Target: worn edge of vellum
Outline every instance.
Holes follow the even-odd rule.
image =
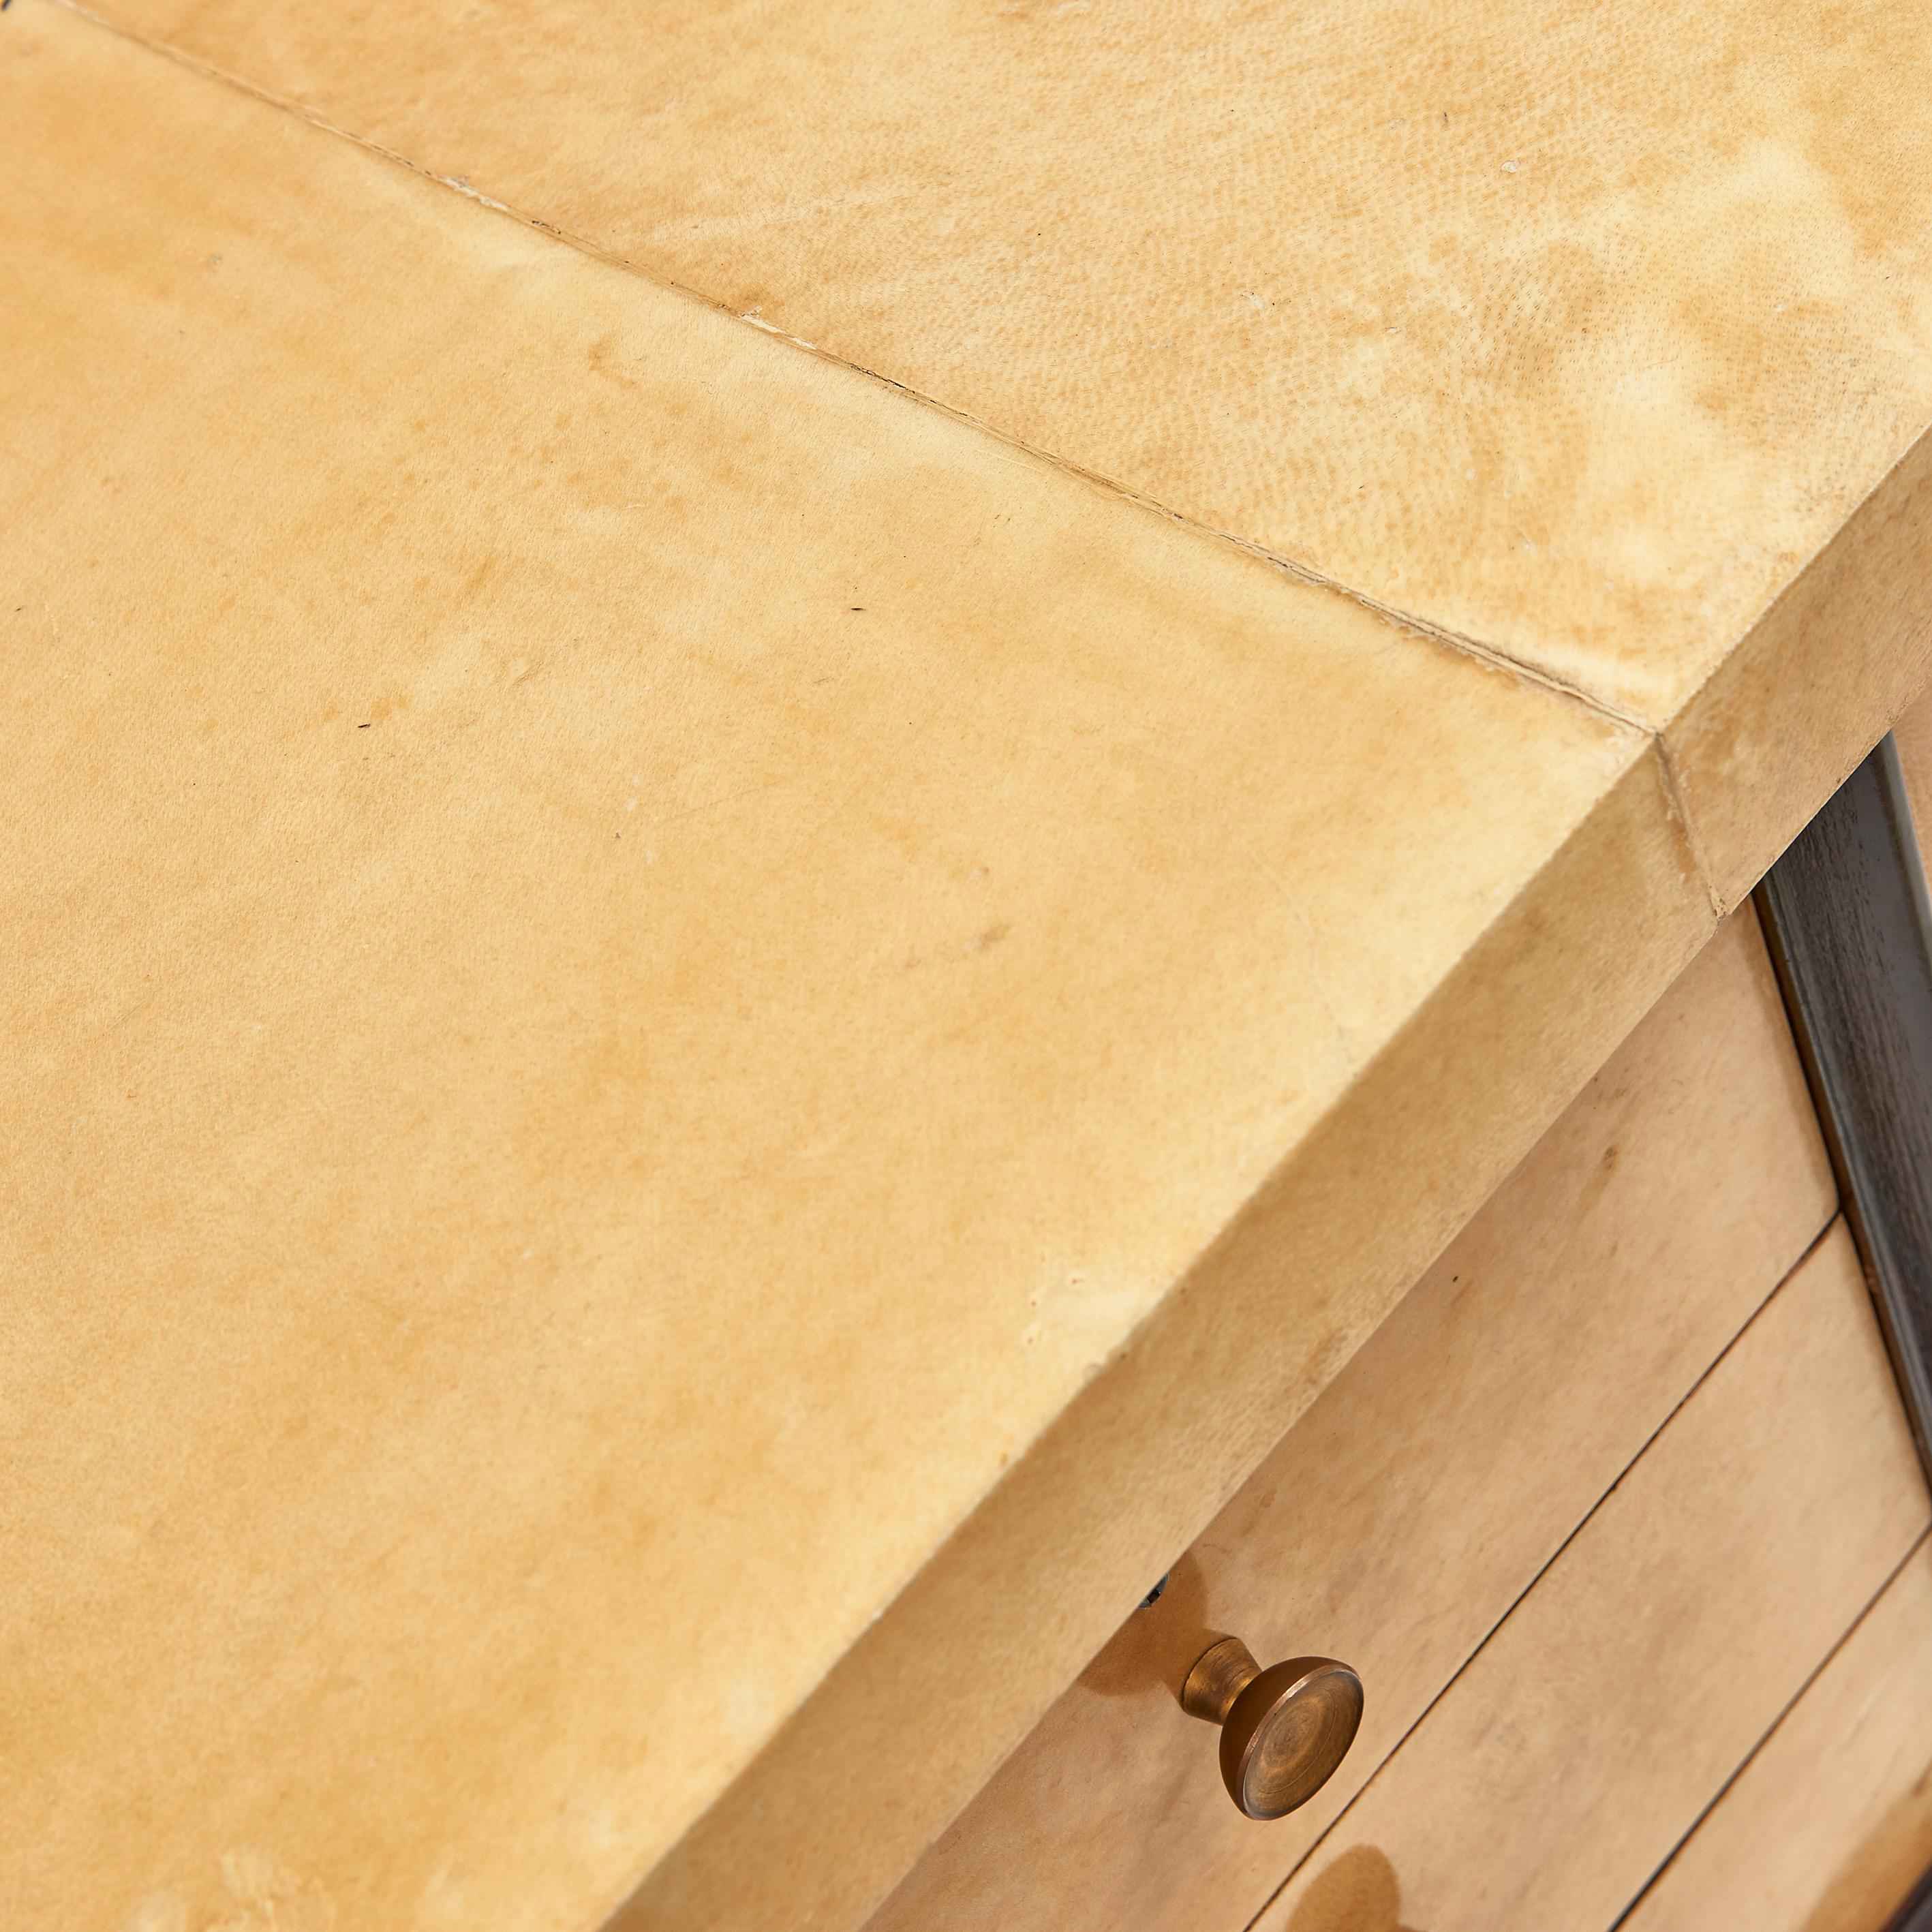
[[[859,1923],[958,1813],[1132,1607],[1346,1362],[1715,930],[1714,914],[1665,796],[1660,758],[1652,746],[1618,780],[1145,1322],[933,1557],[740,1775],[655,1865],[609,1922],[610,1932],[848,1928]],[[1402,1175],[1418,1211],[1397,1217],[1363,1175]],[[1254,1342],[1292,1315],[1294,1361]],[[805,1870],[791,1847],[824,1846]]]

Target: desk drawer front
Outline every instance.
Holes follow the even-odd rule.
[[[1159,1602],[1136,1614],[876,1915],[868,1932],[1240,1932],[1826,1226],[1835,1201],[1829,1172],[1762,944],[1748,911],[1730,922],[1497,1195],[1183,1558]],[[1307,1652],[1340,1658],[1361,1672],[1368,1697],[1361,1736],[1335,1778],[1303,1809],[1270,1825],[1241,1818],[1221,1789],[1214,1731],[1180,1712],[1179,1678],[1214,1634],[1240,1635],[1263,1662]]]
[[[1932,1510],[1850,1236],[1839,1222],[1719,1364],[1373,1780],[1265,1915],[1256,1932],[1393,1932],[1401,1924],[1439,1932],[1604,1932],[1616,1922],[1910,1553]]]

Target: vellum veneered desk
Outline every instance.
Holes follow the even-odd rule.
[[[4,883],[0,1923],[80,1932],[439,1928],[1136,1927],[1320,1932],[1734,1922],[1874,1928],[1932,1852],[1913,1783],[1932,1755],[1926,1490],[1751,892],[1932,675],[1932,26],[1923,8],[936,4],[596,7],[10,0],[0,20]],[[1176,1690],[1220,1634],[1359,1669],[1364,1728],[1337,1775],[1284,1820],[1242,1818]]]

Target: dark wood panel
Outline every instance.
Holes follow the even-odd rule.
[[[1932,1474],[1932,908],[1897,748],[1888,736],[1855,772],[1766,877],[1757,896],[1763,924],[1923,1462]],[[1932,1932],[1932,1871],[1927,1872],[1890,1922],[1886,1932]]]
[[[1774,867],[1759,889],[1764,925],[1921,1452],[1932,1471],[1932,911],[1897,752],[1888,737],[1854,773]]]

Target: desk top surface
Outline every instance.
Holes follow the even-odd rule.
[[[1654,727],[1674,718],[1726,649],[1875,485],[1932,416],[1930,17],[1897,0],[1723,0],[1708,6],[1379,0],[1221,0],[1190,7],[1128,0],[764,0],[617,8],[573,0],[534,9],[484,0],[310,8],[278,0],[107,0],[105,13],[514,209],[1444,634],[1541,671]]]
[[[636,1924],[850,1924],[1162,1570],[1932,671],[1932,23],[1915,7],[1610,10],[982,6],[333,8],[116,0],[106,26],[47,0],[14,0],[0,22],[0,76],[18,167],[1,217],[0,489],[11,554],[0,691],[9,713],[5,1195],[6,1568],[31,1580],[0,1622],[22,1765],[0,1784],[0,1894],[21,1924],[595,1926],[634,1888]]]

